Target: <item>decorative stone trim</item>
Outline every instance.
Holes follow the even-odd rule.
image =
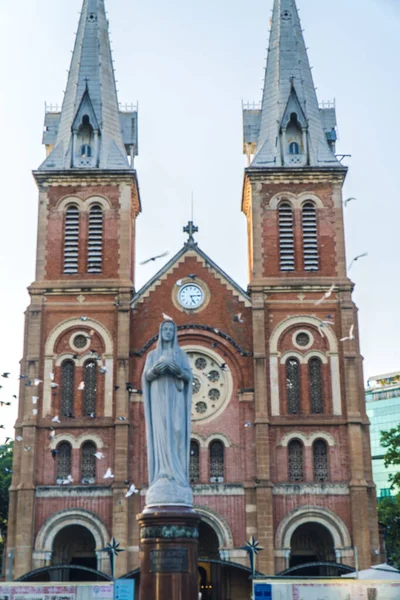
[[[285,496],[305,495],[350,495],[350,490],[348,484],[332,483],[320,484],[306,483],[304,484],[287,484],[275,485],[273,489],[273,495],[279,496],[281,495]]]
[[[112,497],[112,492],[111,488],[102,488],[102,487],[86,485],[87,486],[45,486],[37,487],[35,494],[37,498],[49,498],[72,497]]]
[[[222,550],[234,550],[233,536],[227,520],[215,511],[209,508],[203,506],[195,505],[194,508],[196,512],[200,515],[202,520],[210,526],[218,536],[220,552]]]
[[[198,528],[196,527],[171,525],[169,526],[164,526],[142,527],[140,534],[142,539],[158,538],[165,539],[198,539],[199,535]]]
[[[293,431],[284,435],[278,445],[286,448],[293,439],[300,439],[306,447],[311,447],[316,439],[322,439],[326,441],[329,446],[334,447],[336,444],[335,438],[329,433],[316,431],[308,435],[302,432],[297,431]]]

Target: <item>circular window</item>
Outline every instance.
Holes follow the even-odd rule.
[[[296,338],[296,342],[298,346],[305,347],[310,343],[310,336],[305,332],[301,332],[297,334]]]
[[[205,370],[207,366],[207,362],[205,358],[201,357],[195,361],[195,367],[199,370],[203,371]]]
[[[194,377],[193,382],[193,394],[198,394],[201,388],[201,381],[196,377]]]
[[[207,412],[207,404],[204,402],[198,402],[195,407],[198,414],[202,415]]]
[[[82,349],[86,347],[88,340],[83,334],[79,334],[74,337],[73,342],[74,346],[79,349]]]
[[[193,394],[192,417],[192,421],[202,421],[217,416],[223,410],[230,399],[232,388],[232,377],[229,368],[222,368],[224,362],[220,356],[215,352],[206,350],[203,352],[200,348],[194,347],[184,348],[187,353],[188,359],[193,372]]]

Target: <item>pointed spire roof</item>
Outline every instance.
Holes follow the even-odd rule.
[[[98,137],[98,155],[96,167],[102,169],[130,169],[121,130],[119,109],[106,14],[104,0],[84,0],[63,103],[54,147],[39,170],[68,169],[72,167],[73,140],[74,132],[82,121],[82,113],[88,115]]]
[[[282,166],[281,150],[278,141],[285,114],[291,107],[291,103],[299,104],[306,121],[308,154],[308,166],[341,166],[330,149],[326,139],[306,48],[295,0],[274,0],[273,12],[260,120],[260,127],[252,167],[272,168]]]

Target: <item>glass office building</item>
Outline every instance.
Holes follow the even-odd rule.
[[[389,475],[400,471],[400,466],[391,467],[385,468],[384,461],[385,450],[380,443],[380,435],[382,431],[390,430],[400,424],[400,372],[388,374],[373,377],[368,380],[368,386],[366,390],[367,413],[371,423],[371,450],[372,456],[373,476],[377,489],[377,494],[378,498],[382,498],[394,495],[400,490],[391,490],[391,485],[389,481]]]

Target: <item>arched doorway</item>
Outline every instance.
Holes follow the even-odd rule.
[[[291,539],[291,544],[290,567],[294,567],[302,564],[322,562],[335,562],[335,552],[334,541],[330,532],[327,528],[318,523],[311,522],[300,525],[294,532]],[[330,575],[329,568],[315,565],[302,572],[302,576],[326,576]]]
[[[69,525],[60,530],[55,537],[53,544],[52,565],[75,565],[92,569],[97,569],[96,541],[93,535],[86,527],[79,525]],[[72,569],[68,571],[62,569],[54,575],[62,577],[61,581],[88,581],[87,574],[79,570]]]
[[[199,539],[198,554],[200,558],[219,560],[220,559],[219,548],[219,542],[218,537],[216,533],[212,527],[202,520],[199,526]]]

